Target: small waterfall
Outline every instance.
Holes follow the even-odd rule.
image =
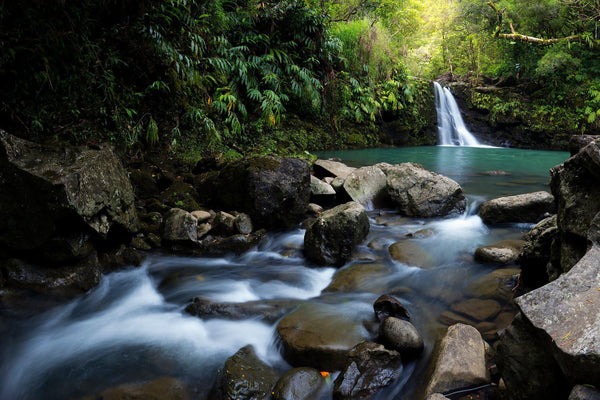
[[[438,82],[434,82],[435,92],[435,99],[438,122],[439,137],[440,145],[445,146],[461,146],[480,147],[481,145],[473,135],[469,131],[466,127],[455,99],[448,88],[443,88]]]

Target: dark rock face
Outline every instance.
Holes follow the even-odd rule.
[[[577,154],[580,150],[588,145],[593,142],[600,139],[600,135],[572,135],[569,141],[569,151],[572,156]]]
[[[525,242],[516,262],[522,266],[521,278],[522,282],[525,287],[537,288],[548,282],[548,275],[546,269],[547,264],[550,260],[552,245],[553,241],[558,237],[557,217],[555,215],[541,221],[529,232],[524,236]]]
[[[371,342],[363,342],[354,347],[348,354],[348,360],[345,368],[335,381],[333,396],[334,400],[364,400],[370,398],[381,389],[389,385],[401,375],[402,369],[401,355],[395,351],[386,349],[384,346]]]
[[[0,218],[3,222],[0,226],[0,245],[16,251],[25,251],[40,248],[51,239],[66,233],[85,231],[104,239],[115,228],[131,233],[137,231],[138,223],[134,205],[134,193],[126,172],[115,155],[109,147],[91,148],[69,148],[61,150],[31,143],[0,131]]]
[[[344,264],[358,244],[364,240],[369,232],[370,226],[366,211],[359,203],[350,202],[323,212],[307,230],[304,239],[304,251],[307,258],[318,264],[340,266]]]
[[[216,381],[209,396],[209,400],[266,400],[270,399],[273,386],[278,381],[278,375],[274,370],[258,358],[253,347],[250,345],[244,347],[231,357],[227,359],[224,365],[217,375]]]
[[[310,192],[310,166],[305,160],[290,158],[279,158],[267,156],[257,156],[224,164],[220,170],[207,173],[200,179],[198,191],[202,199],[220,209],[238,210],[249,214],[254,224],[260,227],[276,229],[294,227],[302,220],[308,207]]]
[[[499,198],[485,202],[481,206],[479,214],[485,224],[511,223],[515,222],[536,223],[555,212],[556,207],[554,201],[554,197],[549,193],[542,191],[538,192]]]
[[[580,385],[576,385],[571,392],[569,396],[568,400],[600,400],[600,392],[597,390],[588,386]]]
[[[327,390],[327,385],[324,379],[318,370],[306,367],[292,369],[288,371],[279,379],[274,388],[272,398],[274,400],[317,400],[327,398],[329,393],[325,393]]]
[[[151,381],[147,383],[139,384],[131,384],[123,385],[108,389],[96,395],[83,397],[81,400],[163,400],[167,399],[172,400],[190,400],[191,398],[186,388],[184,383],[174,378],[166,377],[162,377]]]
[[[379,321],[383,321],[388,317],[392,317],[410,320],[410,316],[408,311],[400,301],[394,297],[389,295],[382,295],[375,301],[374,305],[374,309],[376,317]]]

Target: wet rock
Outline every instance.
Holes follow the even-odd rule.
[[[80,232],[85,232],[106,240],[110,232],[117,230],[131,234],[139,229],[137,216],[134,206],[134,192],[126,172],[110,147],[90,148],[85,147],[61,149],[35,144],[0,131],[0,225],[0,245],[33,257],[40,255],[36,252],[27,252],[33,249],[38,249],[54,237]]]
[[[438,317],[438,321],[444,325],[449,326],[459,323],[472,326],[476,324],[476,322],[463,315],[458,314],[450,311],[443,311]]]
[[[402,214],[413,217],[429,217],[442,216],[457,212],[463,212],[466,206],[466,201],[460,185],[451,179],[426,170],[422,166],[412,163],[405,163],[382,168],[387,177],[387,191],[391,200]]]
[[[339,177],[344,179],[356,169],[356,168],[346,166],[346,165],[340,162],[329,160],[317,160],[313,165],[315,176],[321,179],[328,176],[335,177]]]
[[[524,245],[524,240],[505,240],[494,244],[478,248],[475,253],[475,260],[479,262],[496,264],[501,265],[509,264],[515,262],[520,252]]]
[[[490,379],[486,366],[485,357],[485,343],[480,334],[474,327],[461,324],[457,324],[450,327],[441,342],[438,354],[436,358],[435,367],[426,389],[426,394],[445,393],[488,383]]]
[[[524,235],[525,242],[516,262],[522,266],[522,271],[521,276],[522,282],[525,287],[537,288],[548,282],[549,278],[546,270],[546,266],[550,261],[552,243],[558,236],[557,215],[541,220],[531,231]]]
[[[267,400],[271,398],[272,389],[279,377],[275,371],[258,358],[253,347],[249,345],[244,347],[231,357],[227,359],[224,365],[217,375],[216,381],[209,396],[209,400]]]
[[[72,232],[60,235],[50,238],[39,250],[42,260],[49,260],[43,264],[49,265],[58,266],[82,260],[92,253],[94,249],[92,239],[88,233],[82,232]]]
[[[277,326],[277,331],[282,344],[284,358],[293,366],[309,366],[320,370],[331,371],[340,370],[345,367],[347,353],[355,346],[368,338],[368,333],[363,326],[362,321],[350,316],[342,314],[334,307],[321,304],[304,304],[295,311],[283,318]]]
[[[387,349],[382,345],[371,342],[363,342],[354,347],[348,354],[348,360],[344,369],[334,383],[333,398],[336,400],[361,400],[370,398],[381,389],[389,385],[401,375],[402,369],[402,365],[400,353]]]
[[[576,155],[582,149],[591,143],[595,141],[600,139],[600,136],[596,135],[574,135],[570,137],[569,144],[569,151],[572,156]]]
[[[493,199],[482,204],[478,214],[486,224],[513,223],[536,223],[555,212],[556,208],[553,196],[549,192],[539,191],[541,192],[530,193]]]
[[[398,351],[403,356],[407,356],[411,357],[420,354],[424,348],[424,342],[423,338],[416,328],[409,322],[405,320],[393,317],[388,317],[382,322],[380,329],[380,337],[381,341],[391,348]]]
[[[518,276],[521,271],[517,268],[506,268],[504,269],[497,269],[477,279],[470,284],[465,291],[465,294],[472,297],[486,299],[493,299],[505,302],[512,298],[514,294],[513,290],[517,283]]]
[[[360,168],[354,171],[345,178],[344,185],[345,192],[349,195],[352,200],[364,206],[383,203],[386,195],[385,191],[386,185],[386,176],[377,166],[370,166]]]
[[[373,305],[376,318],[380,321],[384,321],[388,317],[393,317],[403,319],[410,320],[410,316],[408,311],[400,301],[394,297],[386,294],[381,296],[375,301],[374,306]]]
[[[79,400],[167,400],[190,400],[191,398],[185,384],[178,379],[167,377],[163,377],[151,381],[147,383],[130,384],[122,385],[108,389],[98,394],[82,398]]]
[[[323,212],[307,230],[304,239],[304,251],[307,258],[313,262],[322,265],[329,265],[340,266],[344,264],[358,244],[366,238],[370,227],[366,211],[359,203],[350,202]]]
[[[252,318],[256,318],[264,321],[267,323],[274,323],[282,317],[287,314],[304,301],[296,299],[282,299],[264,300],[241,303],[228,303],[216,302],[196,297],[186,306],[185,311],[191,315],[197,316],[203,319],[210,319],[214,318],[218,319],[241,320]]]
[[[317,400],[326,397],[327,383],[318,370],[306,367],[292,369],[286,372],[277,382],[273,390],[272,400]]]
[[[399,241],[390,246],[389,249],[390,254],[393,259],[401,263],[422,268],[430,268],[436,265],[435,259],[417,243],[410,241]]]
[[[241,213],[235,217],[234,222],[234,228],[237,233],[241,234],[246,235],[250,234],[253,230],[253,225],[250,217],[247,214]]]
[[[600,140],[593,141],[583,148],[581,150],[578,155],[584,167],[598,180],[600,180]]]
[[[481,174],[495,176],[505,176],[509,174],[505,171],[501,170],[489,170],[491,171],[486,171]]]
[[[197,219],[198,223],[204,223],[212,219],[214,217],[213,216],[210,212],[201,210],[196,210],[191,212],[192,216],[193,216]]]
[[[475,321],[482,321],[491,319],[500,313],[502,306],[496,301],[494,300],[470,299],[450,306],[453,311],[464,315]]]
[[[188,244],[196,243],[197,239],[197,220],[187,211],[177,208],[173,208],[165,214],[165,219],[162,236],[162,240],[166,242]]]
[[[206,173],[197,179],[197,189],[203,196],[203,201],[220,209],[237,210],[248,214],[256,226],[271,229],[293,228],[304,218],[309,201],[310,191],[310,169],[306,160],[291,158],[281,158],[266,156],[256,156],[225,163],[220,170]]]
[[[592,387],[581,385],[576,385],[572,390],[569,396],[568,400],[600,400],[600,392]]]
[[[388,276],[391,271],[388,267],[382,264],[372,263],[366,264],[357,264],[349,266],[339,270],[333,275],[331,283],[323,290],[324,293],[331,292],[336,292],[369,291],[375,293],[380,293],[382,288],[387,282],[380,281]]]
[[[215,238],[207,237],[201,241],[200,246],[207,252],[215,254],[225,254],[229,253],[240,254],[244,253],[258,246],[266,237],[266,230],[260,230],[247,235],[238,234],[223,238]]]

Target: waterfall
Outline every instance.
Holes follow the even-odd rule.
[[[438,82],[434,82],[435,92],[435,99],[438,122],[439,140],[441,146],[462,146],[479,147],[481,145],[473,135],[469,131],[466,127],[455,99],[448,88],[443,88]]]

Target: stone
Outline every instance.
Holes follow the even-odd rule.
[[[364,207],[355,202],[350,202],[326,211],[322,213],[306,231],[304,239],[304,253],[309,260],[320,265],[342,266],[349,257],[354,249],[366,238],[370,228],[368,217]]]
[[[110,231],[118,230],[131,234],[138,231],[139,225],[134,203],[135,198],[133,189],[127,173],[110,146],[66,148],[62,149],[36,144],[0,131],[0,227],[0,245],[12,250],[25,252],[42,247],[51,239],[61,235],[82,232],[90,233],[101,239],[107,239]],[[39,252],[28,252],[32,257],[39,256]]]
[[[240,213],[235,217],[234,222],[234,227],[236,232],[240,234],[247,235],[253,232],[253,225],[250,216],[244,213]]]
[[[475,321],[483,321],[492,319],[499,314],[502,308],[500,304],[497,301],[489,299],[471,299],[451,305],[451,309],[457,313],[462,314]]]
[[[210,212],[201,210],[196,210],[191,212],[192,216],[194,216],[197,220],[199,224],[204,223],[208,221],[212,218],[212,214]]]
[[[393,244],[389,247],[389,251],[392,258],[396,261],[412,266],[416,266],[422,268],[430,268],[436,265],[436,260],[424,249],[418,244],[412,241],[405,241],[400,241]]]
[[[315,176],[321,179],[328,176],[335,177],[339,177],[344,179],[357,168],[350,167],[340,162],[329,160],[318,160],[313,164],[313,168],[315,172]]]
[[[272,389],[279,377],[275,370],[258,358],[253,347],[250,345],[244,347],[227,359],[224,365],[219,371],[214,385],[209,396],[209,400],[269,400],[271,397]]]
[[[236,233],[235,222],[236,217],[229,213],[221,211],[218,211],[214,219],[212,224],[213,232],[217,235],[224,236],[228,236],[232,235]]]
[[[569,151],[572,156],[576,155],[582,149],[591,143],[599,139],[600,139],[600,135],[572,135],[569,140]]]
[[[429,394],[431,395],[427,396],[425,400],[448,400],[448,398],[443,395],[439,393],[435,393],[433,394]]]
[[[267,156],[255,156],[224,163],[220,170],[208,172],[198,176],[196,180],[196,187],[204,203],[209,204],[219,209],[235,210],[246,213],[250,216],[255,226],[260,228],[275,229],[295,228],[303,219],[308,206],[310,194],[310,168],[307,160],[292,158],[283,158]]]
[[[243,320],[253,318],[263,321],[270,324],[274,323],[294,309],[304,301],[296,299],[281,299],[263,300],[240,303],[215,302],[210,300],[195,297],[190,304],[186,306],[185,310],[188,314],[196,316],[202,319],[216,319]]]
[[[447,326],[455,325],[455,324],[459,323],[472,326],[476,324],[476,322],[463,315],[458,314],[447,310],[443,312],[438,316],[438,321],[443,324]]]
[[[477,248],[475,254],[475,260],[479,262],[503,265],[514,263],[524,245],[524,240],[505,240],[494,244]]]
[[[387,284],[387,280],[383,281],[390,273],[390,269],[386,265],[374,263],[369,263],[365,264],[356,264],[345,267],[337,271],[333,276],[331,282],[323,291],[323,293],[336,292],[350,292],[355,291],[379,293],[383,287]]]
[[[308,213],[314,216],[316,216],[323,212],[324,211],[323,207],[317,204],[313,203],[309,203],[308,208]]]
[[[336,177],[331,181],[331,185],[334,189],[338,195],[343,194],[347,195],[345,192],[344,187],[345,179],[340,177]]]
[[[275,400],[315,400],[320,399],[326,395],[328,385],[318,370],[306,367],[301,367],[289,370],[278,380],[273,390],[272,399]]]
[[[333,306],[329,305],[308,303],[302,305],[295,311],[284,317],[278,324],[276,329],[282,345],[284,358],[293,366],[309,366],[322,371],[336,371],[345,368],[347,353],[359,343],[370,338],[360,319],[340,312]]]
[[[595,140],[586,146],[579,152],[578,157],[581,158],[582,165],[598,180],[600,180],[600,140]]]
[[[412,217],[434,217],[463,212],[466,206],[466,201],[461,186],[451,179],[426,170],[420,165],[412,163],[405,163],[382,169],[387,176],[387,192],[392,202],[402,214]]]
[[[177,208],[171,208],[165,216],[165,219],[162,236],[163,241],[171,243],[180,243],[187,244],[196,243],[197,239],[197,220],[187,211]]]
[[[170,207],[180,208],[190,212],[197,210],[201,207],[198,202],[199,196],[194,186],[181,180],[175,180],[167,189],[162,192],[160,196],[162,200],[162,202]]]
[[[311,196],[316,197],[322,196],[324,197],[331,196],[335,196],[336,192],[330,184],[324,182],[312,175],[311,176]]]
[[[350,174],[345,178],[344,185],[345,192],[349,195],[352,200],[366,207],[382,204],[386,195],[385,191],[387,183],[385,174],[376,166],[370,166],[357,169]]]
[[[387,317],[380,326],[380,338],[382,342],[391,348],[399,352],[402,356],[411,357],[418,355],[424,350],[424,340],[422,336],[414,326],[408,321],[393,317]]]
[[[146,383],[127,384],[108,389],[98,394],[82,398],[79,400],[163,400],[167,399],[172,400],[190,400],[192,399],[184,383],[177,379],[169,377],[158,378]]]
[[[197,238],[200,239],[201,239],[207,235],[212,229],[212,225],[208,223],[201,223],[203,224],[198,224],[197,229]]]
[[[581,385],[576,385],[572,390],[569,396],[568,400],[600,400],[600,392],[592,387]]]
[[[595,245],[600,245],[600,211],[594,218],[590,224],[590,227],[588,231],[588,241]]]
[[[485,343],[480,334],[474,327],[462,324],[457,324],[449,327],[441,342],[435,363],[435,367],[426,389],[426,395],[437,393],[446,393],[489,383],[490,379],[486,366],[485,355]]]
[[[550,193],[543,191],[523,194],[513,196],[503,197],[487,201],[482,204],[478,214],[486,224],[515,223],[536,223],[545,218],[555,213],[556,207],[554,197]]]
[[[259,246],[262,241],[266,238],[266,231],[262,229],[247,235],[239,234],[226,237],[221,239],[208,236],[203,239],[200,243],[200,247],[209,253],[223,255],[229,253],[233,253],[239,255]]]
[[[334,383],[333,396],[333,400],[364,400],[369,399],[381,389],[389,385],[394,381],[399,378],[402,372],[402,362],[400,354],[396,351],[390,350],[379,344],[367,341],[359,344],[348,353],[348,359],[345,367]]]
[[[403,319],[410,320],[410,315],[408,311],[400,301],[396,298],[390,295],[384,294],[375,301],[373,306],[376,318],[381,322],[385,320],[388,317],[393,317]]]
[[[517,258],[516,263],[522,266],[521,280],[524,286],[531,288],[536,288],[541,286],[550,280],[546,271],[546,265],[550,262],[552,242],[557,238],[559,233],[557,223],[557,216],[555,215],[541,221],[528,232],[524,236],[525,242],[522,249]]]

